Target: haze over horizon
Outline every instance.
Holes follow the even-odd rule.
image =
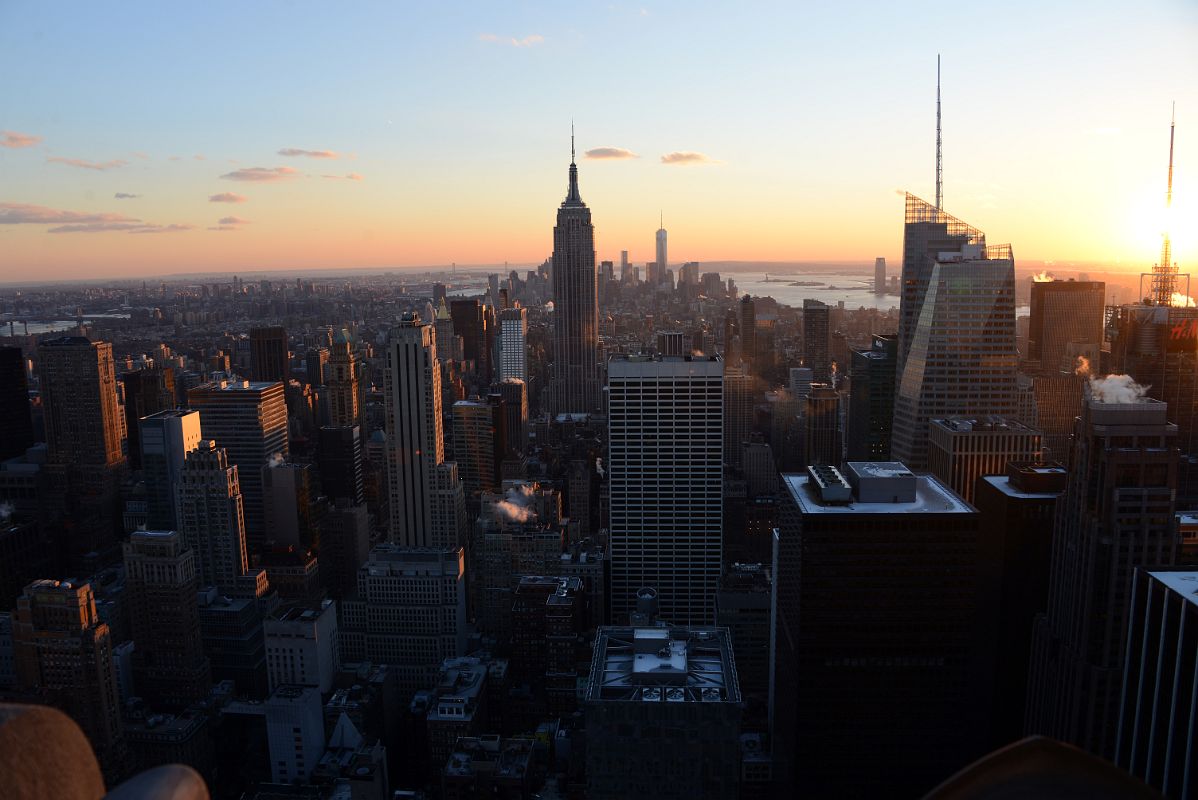
[[[1003,15],[924,4],[896,10],[852,7],[806,10],[773,3],[744,18],[714,5],[659,4],[418,9],[364,3],[337,13],[307,3],[165,9],[148,3],[78,8],[65,16],[28,1],[0,7],[0,67],[23,78],[3,87],[0,124],[0,282],[203,273],[541,262],[549,254],[553,214],[565,191],[570,117],[576,121],[581,194],[594,212],[598,259],[650,261],[659,211],[670,234],[671,262],[867,262],[880,255],[899,264],[903,191],[933,197],[935,53],[943,56],[945,210],[985,231],[991,243],[1011,242],[1018,262],[1084,262],[1143,272],[1159,257],[1171,102],[1178,103],[1173,236],[1175,258],[1184,273],[1197,260],[1192,143],[1198,134],[1198,5],[1176,1],[1149,3],[1131,18],[1124,4],[1096,3],[1079,10],[1018,3]]]

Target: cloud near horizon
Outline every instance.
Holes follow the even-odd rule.
[[[230,203],[243,203],[248,201],[247,197],[231,192],[223,192],[208,196],[209,202]]]
[[[142,196],[139,194],[122,192],[118,192],[114,194],[114,199],[136,199]]]
[[[365,179],[361,174],[355,173],[349,173],[345,175],[324,174],[320,177],[327,179],[361,181]]]
[[[123,232],[136,234],[177,232],[193,230],[196,226],[185,224],[173,224],[163,225],[139,222],[99,222],[97,223],[69,224],[48,229],[47,234],[77,233]]]
[[[478,36],[479,41],[498,43],[519,48],[533,46],[545,42],[545,37],[539,34],[531,34],[519,39],[512,37],[501,37],[492,33],[483,33]]]
[[[294,148],[284,148],[277,151],[278,155],[290,157],[306,157],[320,159],[336,159],[340,158],[340,154],[334,151],[328,150],[309,150]]]
[[[584,152],[584,158],[594,160],[619,160],[636,159],[641,157],[632,151],[624,148],[609,146],[605,146],[588,150]]]
[[[4,130],[0,132],[0,147],[13,148],[21,148],[30,147],[35,145],[42,141],[42,137],[29,134],[25,134],[14,131]]]
[[[218,220],[218,224],[223,226],[227,225],[232,226],[239,225],[250,224],[249,220],[244,219],[234,216],[227,216]]]
[[[273,168],[252,167],[240,169],[221,175],[221,179],[250,182],[275,182],[289,179],[299,174],[297,169],[290,167],[282,166]]]
[[[105,162],[95,162],[82,159],[58,157],[49,157],[47,161],[84,169],[102,171],[125,166],[128,162],[122,159],[116,159]]]
[[[119,213],[103,212],[97,213],[60,210],[31,204],[9,203],[0,203],[0,225],[11,224],[118,223],[140,223],[140,220]]]
[[[688,165],[715,164],[719,162],[703,153],[688,151],[675,151],[661,156],[661,163],[669,165]]]

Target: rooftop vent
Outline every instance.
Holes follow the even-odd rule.
[[[807,471],[812,484],[816,489],[822,502],[827,503],[849,503],[852,497],[851,487],[839,470],[831,466],[820,464],[808,466]]]

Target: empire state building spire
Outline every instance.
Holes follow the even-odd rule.
[[[579,195],[572,126],[568,194],[558,210],[553,236],[554,359],[551,382],[551,403],[554,413],[588,413],[599,409],[599,368],[597,280],[591,212]]]
[[[580,196],[578,185],[577,167],[575,161],[575,149],[573,123],[571,129],[571,160],[569,168],[569,175],[568,190],[566,198],[563,202],[563,207],[570,206],[583,206],[584,204]]]

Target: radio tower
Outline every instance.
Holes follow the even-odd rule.
[[[1171,305],[1176,291],[1178,268],[1172,259],[1171,244],[1167,213],[1171,206],[1172,194],[1173,164],[1175,121],[1175,103],[1171,118],[1169,160],[1166,202],[1166,221],[1160,262],[1154,267],[1152,281],[1154,300],[1158,305]]]
[[[938,212],[942,210],[942,154],[940,76],[940,56],[938,53],[937,58],[936,120],[936,170],[935,193],[935,206]]]

